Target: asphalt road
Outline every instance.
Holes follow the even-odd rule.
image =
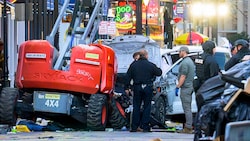
[[[64,132],[58,131],[60,132],[32,132],[26,133],[22,132],[16,133],[0,134],[0,141],[42,141],[46,140],[53,141],[160,141],[158,140],[153,140],[159,138],[160,140],[161,141],[193,141],[193,134],[184,134],[168,132],[152,132],[148,133],[138,132],[132,133],[128,131],[86,131],[68,132]]]

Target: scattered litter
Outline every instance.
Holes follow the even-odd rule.
[[[168,127],[167,130],[171,132],[175,132],[177,130],[182,130],[183,128],[183,124],[181,123],[169,121],[166,121],[165,123],[167,126]]]
[[[151,141],[163,141],[159,138],[154,138],[156,139],[152,139]]]
[[[55,137],[52,136],[47,136],[43,137],[38,137],[38,139],[51,139]]]
[[[0,127],[0,134],[5,134],[10,131],[10,129],[9,125],[3,124],[1,124]]]
[[[37,118],[36,120],[36,124],[43,126],[47,126],[49,122],[52,122],[50,120],[46,120],[41,118]]]
[[[127,127],[125,126],[124,125],[121,129],[121,131],[128,131]]]
[[[16,133],[17,131],[16,126],[13,126],[11,130],[11,133]]]
[[[104,130],[110,132],[114,131],[113,128],[107,128]]]
[[[19,132],[31,132],[29,128],[25,125],[16,125],[16,131]]]
[[[28,120],[24,120],[20,121],[16,127],[18,132],[20,130],[18,129],[19,127],[21,131],[19,132],[23,132],[38,131],[44,131],[42,130],[46,127],[37,124],[32,121]]]
[[[168,127],[167,130],[167,132],[176,132],[176,128],[174,127]]]
[[[72,128],[66,128],[63,130],[67,132],[72,131],[76,131]]]

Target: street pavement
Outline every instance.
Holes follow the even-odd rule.
[[[46,140],[53,141],[193,141],[193,134],[183,134],[171,132],[150,132],[148,133],[138,132],[120,131],[85,131],[65,132],[60,131],[56,132],[31,132],[27,133],[23,132],[15,133],[0,134],[0,141],[42,141]],[[155,140],[153,139],[158,139],[157,138],[161,140]]]

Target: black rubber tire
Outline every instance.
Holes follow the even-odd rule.
[[[95,94],[91,95],[89,100],[87,114],[87,127],[89,130],[96,131],[104,131],[107,123],[108,107],[107,96],[103,94]]]
[[[165,104],[166,105],[165,101],[162,96],[159,96],[159,97],[156,102],[155,105],[157,110],[156,111],[154,117],[156,119],[162,124],[164,125],[165,124],[166,116],[166,108]]]
[[[25,107],[20,108],[20,107],[16,109],[16,111],[18,115],[19,118],[23,119],[32,120],[36,119],[36,116],[34,112],[33,111],[33,105],[32,107],[33,103],[32,105],[33,101],[33,94],[24,92],[22,94],[22,91],[19,91],[19,99],[23,100],[22,101],[22,105],[23,104],[28,107],[23,108]],[[27,108],[29,109],[26,109]]]
[[[121,103],[117,102],[114,98],[112,98],[111,103],[111,111],[109,121],[110,125],[111,123],[112,128],[117,129],[121,129],[123,127],[128,125],[127,119],[126,118],[126,114],[124,110],[120,104]]]
[[[15,125],[16,123],[16,117],[17,119],[15,112],[15,106],[17,101],[18,93],[18,89],[14,88],[6,87],[2,89],[0,96],[0,123],[3,124]]]

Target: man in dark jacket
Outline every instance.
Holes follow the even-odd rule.
[[[150,121],[151,103],[153,91],[153,82],[156,76],[160,76],[162,74],[162,70],[156,66],[156,65],[151,62],[148,61],[148,52],[145,50],[141,50],[140,53],[140,57],[138,60],[131,64],[127,72],[126,92],[128,92],[128,90],[130,83],[131,79],[133,79],[133,88],[134,92],[133,101],[133,112],[132,119],[131,132],[136,132],[140,125],[144,132],[148,132],[150,131],[150,127],[149,123]],[[141,105],[143,101],[143,109],[142,118],[140,118],[141,116]]]
[[[124,93],[124,88],[126,81],[126,74],[120,73],[118,73],[116,79],[115,88],[115,92],[122,93]],[[140,51],[136,52],[133,54],[133,58],[134,60],[131,64],[131,65],[138,60],[140,56],[140,52],[138,52]],[[125,89],[125,93],[130,95],[134,92],[132,92],[132,88],[130,87],[129,91],[126,91]],[[133,81],[132,79],[131,81]]]
[[[203,53],[201,56],[202,57],[202,61],[197,61],[203,63],[201,65],[197,65],[196,61],[195,59],[196,69],[196,74],[198,78],[195,83],[198,86],[194,86],[194,89],[196,93],[200,87],[204,82],[210,78],[215,76],[219,74],[220,71],[219,66],[214,57],[213,56],[216,51],[215,43],[212,41],[206,41],[206,42],[202,44],[202,48],[204,52]],[[198,110],[198,111],[200,110],[198,105],[197,104]],[[196,96],[196,101],[199,101],[199,98],[198,100]]]
[[[203,52],[202,57],[204,60],[204,80],[202,81],[206,81],[206,80],[219,74],[220,70],[219,66],[214,57],[213,56],[216,51],[215,44],[213,41],[206,41],[206,42],[202,44],[202,46],[204,53]]]
[[[211,41],[206,41],[206,42],[202,44],[203,53],[200,58],[195,59],[196,69],[196,74],[198,78],[196,83],[197,83],[194,89],[195,89],[196,92],[200,86],[208,79],[219,74],[220,71],[218,63],[216,61],[213,56],[216,50],[215,45],[215,43]]]
[[[234,44],[235,47],[237,51],[237,53],[231,57],[231,59],[226,63],[224,68],[226,69],[224,70],[227,70],[234,66],[236,64],[242,61],[242,58],[246,55],[250,55],[249,44],[246,40],[240,39],[238,40],[236,40]]]

